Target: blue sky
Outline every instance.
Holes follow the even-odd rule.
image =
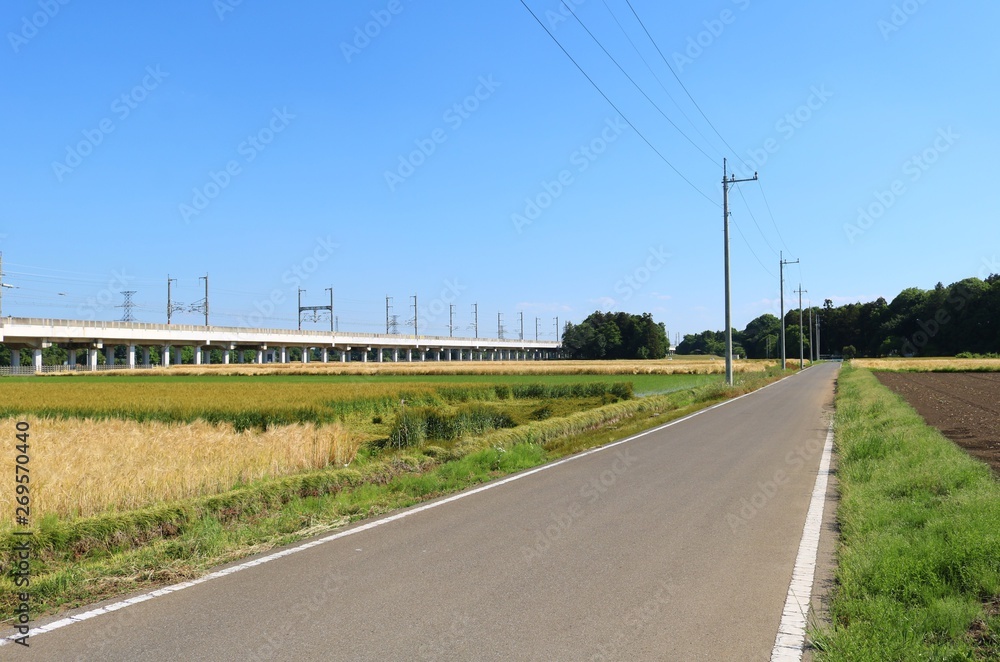
[[[1000,232],[995,205],[994,155],[1000,145],[996,85],[1000,55],[993,32],[1000,19],[997,3],[924,0],[793,4],[730,0],[673,6],[646,0],[631,2],[665,58],[661,58],[624,0],[579,0],[571,6],[642,91],[636,89],[559,1],[529,0],[528,5],[620,111],[608,103],[518,1],[471,3],[397,1],[264,3],[258,0],[133,3],[19,0],[3,3],[0,63],[2,136],[0,238],[5,276],[3,315],[97,319],[120,319],[121,290],[135,290],[139,321],[164,322],[167,274],[176,278],[175,299],[190,305],[201,297],[199,277],[209,273],[212,324],[295,327],[296,288],[306,288],[305,305],[323,304],[332,285],[341,330],[383,331],[387,294],[405,333],[411,295],[418,294],[421,333],[448,334],[448,305],[455,304],[455,335],[470,334],[472,304],[478,304],[481,336],[493,336],[501,312],[508,336],[518,333],[518,313],[523,311],[526,337],[552,338],[554,317],[578,322],[595,309],[653,313],[672,334],[723,328],[721,176],[724,155],[739,176],[761,176],[731,191],[734,326],[778,309],[778,252],[802,262],[786,269],[786,301],[801,282],[810,301],[846,303],[999,271]],[[175,322],[201,323],[198,314],[180,312]]]

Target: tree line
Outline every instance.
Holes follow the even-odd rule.
[[[638,315],[621,312],[611,313],[596,311],[579,324],[566,323],[562,334],[563,356],[572,359],[657,359],[665,357],[670,348],[664,324],[655,322],[649,312]]]
[[[906,288],[889,302],[881,297],[872,302],[834,306],[832,300],[826,299],[821,307],[812,307],[813,320],[819,319],[819,351],[822,356],[954,356],[961,353],[990,354],[1000,352],[1000,275],[990,275],[987,279],[967,278],[947,286],[939,282],[933,289]],[[780,355],[780,322],[778,316],[766,314],[751,321],[743,331],[733,330],[734,354],[751,358],[774,358]],[[677,348],[677,354],[725,354],[725,340],[723,331],[705,331],[699,334],[687,334]],[[800,336],[807,358],[811,348],[809,333],[809,308],[803,309],[804,325],[799,327],[799,310],[795,308],[785,313],[787,357],[798,357]],[[816,342],[814,324],[812,343]]]

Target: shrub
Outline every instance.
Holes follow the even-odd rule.
[[[420,445],[426,438],[426,421],[424,415],[420,412],[405,408],[398,413],[391,430],[388,440],[390,445],[397,448],[411,447]]]

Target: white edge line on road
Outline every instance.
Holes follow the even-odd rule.
[[[805,642],[807,622],[815,573],[831,462],[834,432],[832,422],[829,427],[805,524],[775,643],[770,658],[771,662],[799,662],[802,658]]]
[[[760,392],[802,373],[797,372],[761,388],[700,410],[683,417],[624,439],[585,451],[442,499],[404,510],[398,513],[368,522],[352,528],[207,574],[192,580],[168,586],[121,601],[64,618],[30,629],[28,636],[33,637],[178,591],[251,568],[327,543],[372,529],[492,489],[597,453],[603,452],[686,421],[703,414]],[[0,647],[9,644],[25,635],[15,634],[0,639]]]

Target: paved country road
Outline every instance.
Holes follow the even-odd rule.
[[[433,507],[419,506],[384,524],[358,523],[358,531],[253,567],[30,637],[30,649],[8,644],[0,648],[0,659],[91,660],[305,660],[768,660],[774,643],[827,433],[837,364],[822,364],[743,398],[598,452],[593,452]]]

